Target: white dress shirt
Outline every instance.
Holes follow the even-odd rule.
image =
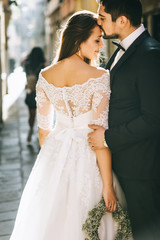
[[[119,42],[124,49],[127,50],[134,41],[145,31],[144,25],[142,23],[141,26],[138,28],[128,36],[120,42]],[[125,52],[121,49],[120,49],[115,58],[112,64],[110,69],[112,69],[114,66],[119,60]]]

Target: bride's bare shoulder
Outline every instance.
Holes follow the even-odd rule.
[[[90,74],[95,78],[96,78],[100,77],[106,73],[107,74],[109,74],[108,70],[106,70],[103,68],[97,67],[99,68],[94,67],[90,67]]]
[[[54,79],[60,71],[59,70],[60,66],[59,68],[60,63],[59,62],[51,65],[50,65],[42,70],[41,73],[43,77],[46,80],[50,83],[52,84],[54,83]]]
[[[41,73],[44,78],[47,79],[51,76],[53,76],[53,72],[55,71],[55,65],[57,64],[54,64],[50,65],[41,70]]]

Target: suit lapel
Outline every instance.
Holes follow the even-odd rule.
[[[142,42],[143,42],[145,38],[149,36],[148,32],[147,30],[143,32],[131,45],[125,52],[120,59],[115,65],[110,72],[110,76],[111,80],[110,78],[111,85],[112,87],[112,83],[113,81],[114,75],[116,72],[127,59],[134,53],[136,49],[141,43]],[[107,65],[106,64],[106,68],[108,66],[110,67],[112,63],[111,64],[111,59],[113,63],[112,57],[111,57]],[[115,52],[112,56],[115,58]]]
[[[110,68],[115,58],[115,57],[117,54],[119,50],[119,49],[118,47],[110,58],[108,62],[109,63],[107,63],[105,68],[110,70]]]
[[[119,60],[114,66],[110,72],[110,79],[111,77],[110,82],[110,83],[112,87],[112,83],[113,81],[114,75],[124,62],[128,59],[131,54],[132,56],[132,53],[134,53],[136,49],[135,45],[134,47],[132,47],[125,52]]]

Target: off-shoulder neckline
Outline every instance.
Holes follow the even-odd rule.
[[[57,89],[71,89],[77,86],[83,86],[87,84],[91,81],[103,78],[105,75],[109,75],[109,72],[108,71],[104,73],[99,77],[94,77],[96,78],[92,77],[88,79],[88,80],[81,84],[75,84],[71,86],[56,87],[54,84],[50,83],[43,77],[41,72],[40,71],[39,77],[45,81],[47,85],[51,86]]]

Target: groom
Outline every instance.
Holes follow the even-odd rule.
[[[124,191],[126,198],[133,231],[134,240],[160,240],[160,43],[153,39],[141,23],[142,11],[142,7],[139,0],[100,0],[98,24],[103,28],[105,38],[118,38],[121,44],[110,59],[106,67],[110,72],[110,80],[111,92],[109,116],[109,129],[105,130],[102,126],[90,125],[94,132],[89,134],[89,145],[94,149],[109,147],[112,153],[113,169],[117,176]]]

